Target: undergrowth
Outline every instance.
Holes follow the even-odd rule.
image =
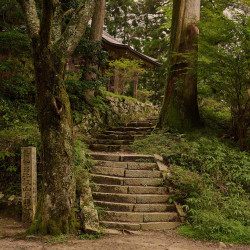
[[[230,242],[242,244],[249,244],[250,227],[249,226],[250,219],[249,202],[249,177],[250,157],[248,152],[241,152],[235,144],[227,139],[220,138],[213,130],[207,129],[201,129],[186,134],[182,134],[172,131],[155,133],[142,140],[133,142],[133,146],[134,152],[148,154],[158,154],[162,155],[165,162],[169,167],[169,174],[167,178],[167,185],[172,186],[175,191],[174,199],[179,201],[188,214],[187,223],[179,229],[180,234],[190,237],[216,241]]]

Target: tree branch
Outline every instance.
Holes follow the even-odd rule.
[[[56,0],[50,1],[52,0],[43,0],[42,3],[42,13],[41,28],[40,32],[41,40],[42,43],[45,48],[51,41],[52,25],[54,16],[54,12],[59,5],[60,3]]]
[[[94,9],[96,2],[101,0],[85,0],[80,4],[78,8],[74,13],[66,29],[59,40],[54,44],[54,50],[58,53],[56,54],[60,55],[66,59],[73,53],[77,45],[80,41],[89,21],[93,14]]]
[[[60,39],[62,32],[62,27],[64,15],[61,7],[60,4],[56,6],[55,7],[54,15],[53,19],[51,35],[51,39],[53,43],[54,43]]]
[[[38,18],[35,0],[17,0],[21,6],[21,7],[23,11],[26,23],[27,29],[28,29],[28,33],[31,39],[37,38],[39,36],[40,22],[39,18]]]

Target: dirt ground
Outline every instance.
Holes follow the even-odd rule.
[[[30,236],[23,238],[16,235],[25,231],[26,227],[19,222],[15,220],[7,218],[0,218],[0,249],[12,250],[24,250],[28,249],[41,250],[58,250],[65,249],[107,250],[202,250],[223,249],[250,250],[250,247],[246,246],[226,245],[222,243],[214,243],[188,239],[181,236],[174,230],[170,230],[166,232],[160,231],[132,232],[126,232],[115,235],[107,234],[100,239],[92,240],[80,240],[73,236],[69,238],[64,236],[58,237],[40,237]]]

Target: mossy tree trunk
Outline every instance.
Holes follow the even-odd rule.
[[[199,30],[196,24],[200,17],[200,0],[174,0],[173,9],[169,57],[169,66],[167,82],[167,86],[165,91],[165,95],[158,122],[157,128],[162,129],[169,127],[181,130],[187,130],[197,126],[200,121],[197,100],[197,75],[195,71],[198,51],[198,42]]]
[[[89,38],[92,41],[96,41],[101,42],[102,40],[103,29],[105,14],[106,0],[101,0],[96,4],[92,19],[91,28],[91,30]],[[91,71],[88,75],[87,73],[86,79],[89,80],[96,79],[97,77],[97,73],[96,75],[95,70],[98,70],[98,65],[94,63],[89,63],[88,66],[91,70]],[[92,61],[97,61],[97,58],[95,57],[90,60]]]
[[[39,127],[41,132],[43,163],[43,184],[34,222],[29,231],[45,234],[54,234],[69,233],[70,229],[74,230],[74,217],[73,208],[75,200],[74,156],[73,143],[73,126],[69,98],[67,94],[63,79],[65,62],[71,55],[79,42],[92,15],[96,1],[92,0],[83,1],[74,12],[64,32],[61,29],[63,19],[64,15],[60,7],[60,1],[54,0],[42,0],[42,16],[40,21],[38,17],[36,7],[35,0],[19,0],[25,16],[28,33],[30,37],[33,54],[35,72],[36,88],[36,101],[38,116]]]

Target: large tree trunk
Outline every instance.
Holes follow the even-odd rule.
[[[45,234],[54,234],[69,233],[70,230],[74,231],[75,219],[73,210],[75,199],[74,158],[73,141],[73,127],[70,104],[69,100],[63,80],[65,62],[72,54],[80,40],[93,13],[96,0],[88,0],[82,1],[74,12],[64,32],[61,33],[62,22],[64,16],[60,8],[60,1],[43,0],[42,16],[40,21],[37,14],[35,0],[18,0],[23,10],[32,47],[36,82],[36,102],[38,114],[38,121],[41,134],[43,163],[43,181],[42,188],[34,221],[29,231]]]
[[[36,215],[36,231],[45,234],[54,234],[67,233],[74,230],[74,219],[73,208],[75,200],[74,156],[73,153],[73,126],[69,98],[67,94],[63,80],[64,64],[56,55],[51,55],[48,50],[44,49],[36,54],[34,62],[36,79],[38,120],[41,133],[42,140],[43,180],[42,189]]]
[[[195,70],[197,59],[199,30],[195,24],[200,19],[200,0],[174,0],[172,20],[169,59],[169,69],[167,83],[167,87],[165,91],[165,95],[157,126],[158,128],[162,129],[168,127],[175,128],[181,130],[189,129],[198,125],[200,120],[199,116],[197,100],[197,75]]]
[[[104,23],[105,13],[106,0],[101,0],[96,4],[92,19],[90,37],[88,38],[92,41],[97,41],[101,42],[102,41],[103,27]],[[95,79],[97,78],[97,74],[93,71],[97,70],[98,70],[98,65],[91,63],[87,65],[91,70],[92,72],[86,75],[86,79],[89,80]],[[95,57],[90,60],[92,61],[96,61],[96,57]]]
[[[91,29],[90,39],[96,41],[101,41],[102,39],[103,27],[104,23],[105,13],[106,0],[101,0],[96,4],[92,20]]]

